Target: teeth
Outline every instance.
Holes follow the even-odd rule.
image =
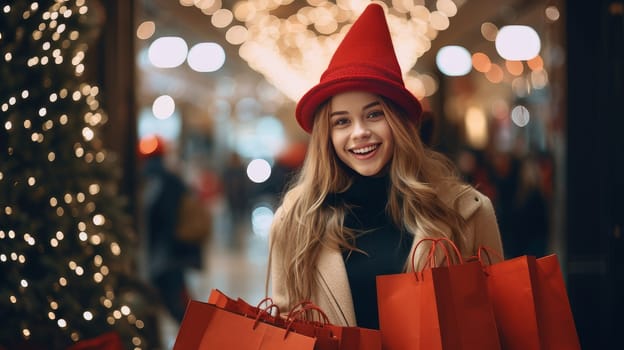
[[[377,145],[370,145],[372,146],[363,147],[365,148],[354,149],[351,151],[357,154],[362,154],[370,152],[374,150],[379,146]]]

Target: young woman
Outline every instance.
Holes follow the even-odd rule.
[[[418,124],[422,111],[419,101],[405,88],[382,7],[371,3],[352,26],[335,53],[319,83],[303,96],[297,106],[297,120],[302,128],[311,134],[307,156],[298,178],[286,194],[275,216],[271,230],[270,257],[271,296],[283,312],[299,302],[309,300],[321,307],[332,323],[339,325],[378,328],[377,300],[375,280],[377,275],[399,273],[412,270],[412,254],[420,268],[425,252],[422,244],[416,251],[415,246],[420,239],[430,237],[445,237],[454,241],[465,258],[475,255],[477,246],[484,245],[502,254],[502,247],[495,215],[490,200],[473,188],[461,182],[447,158],[427,148],[419,137]]]

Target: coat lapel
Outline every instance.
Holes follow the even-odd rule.
[[[344,262],[343,257],[339,249],[325,246],[321,250],[319,258],[318,269],[321,279],[321,283],[325,284],[324,292],[326,295],[328,303],[333,306],[337,314],[342,316],[347,324],[352,326],[356,324],[355,316],[351,292]]]

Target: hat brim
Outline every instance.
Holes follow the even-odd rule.
[[[414,95],[402,85],[393,80],[381,79],[378,77],[351,77],[345,77],[337,78],[320,83],[308,91],[299,101],[296,108],[296,119],[302,129],[309,133],[312,133],[314,118],[317,108],[331,97],[342,92],[353,91],[363,91],[379,95],[389,99],[405,111],[408,118],[413,118],[416,122],[422,113],[422,107],[420,103]]]

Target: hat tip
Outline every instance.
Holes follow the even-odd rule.
[[[370,3],[365,7],[365,11],[373,9],[375,9],[375,8],[384,12],[385,14],[385,4],[381,3],[377,1],[375,1]]]

